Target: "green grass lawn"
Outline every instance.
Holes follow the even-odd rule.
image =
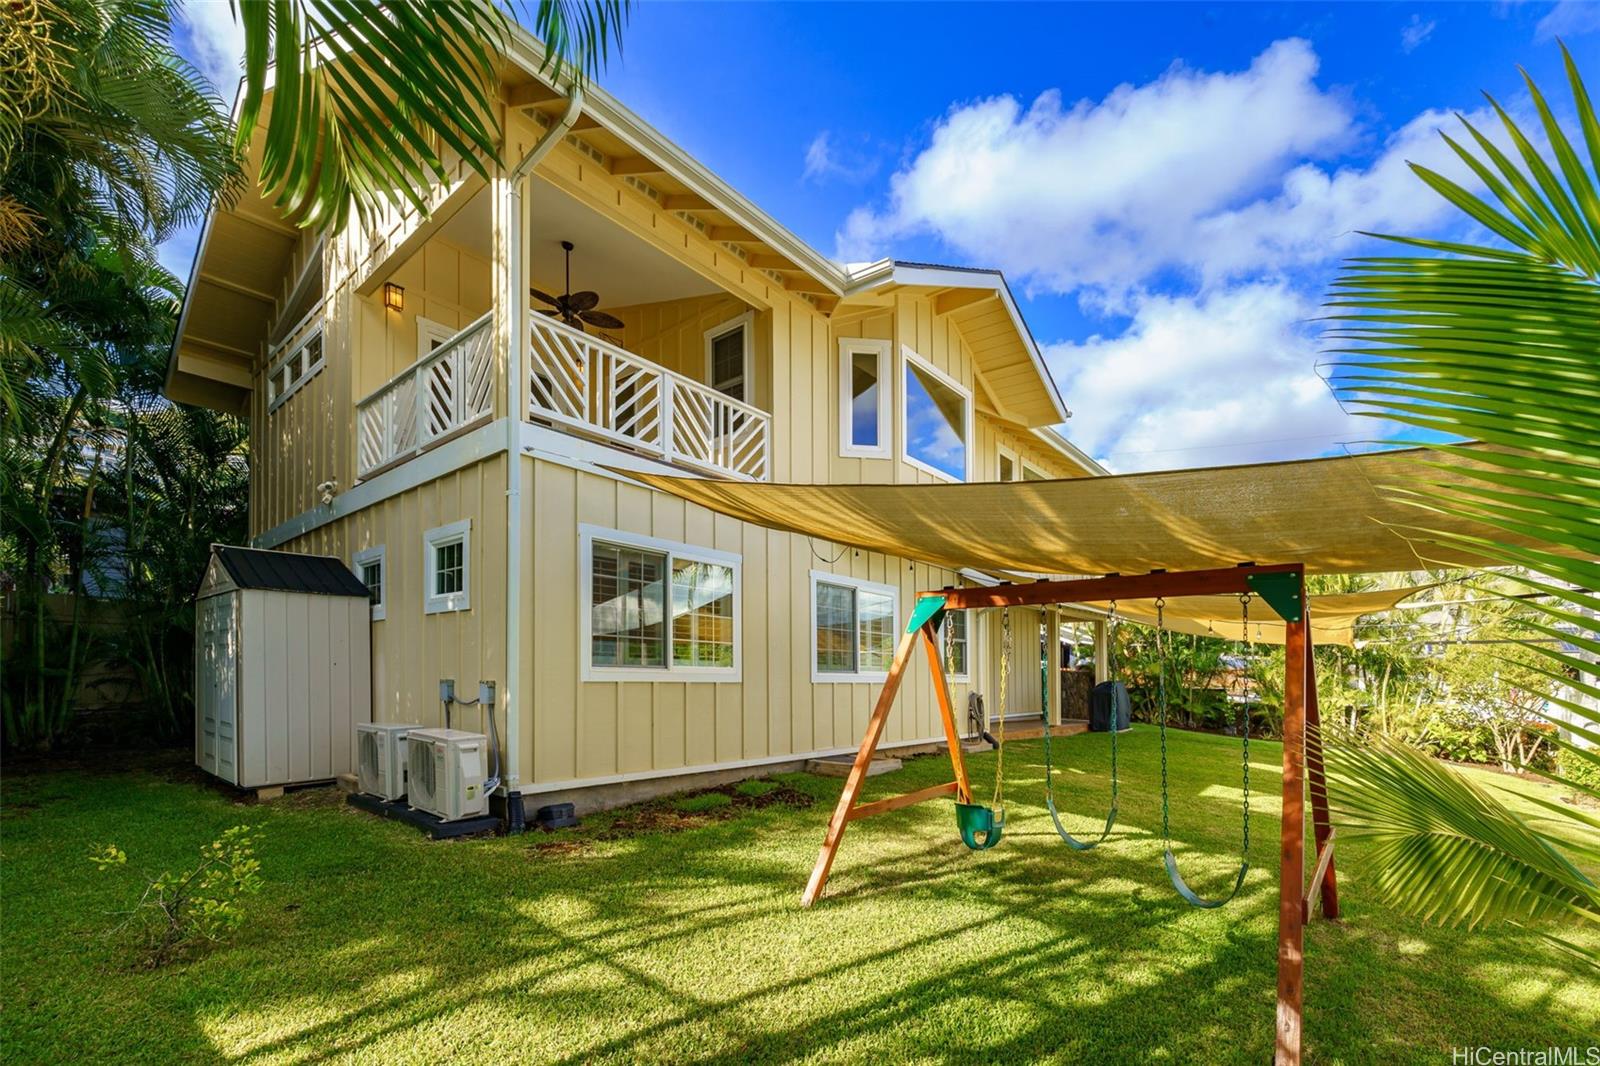
[[[731,803],[667,801],[588,819],[580,830],[443,844],[344,807],[331,789],[302,792],[266,806],[242,806],[180,771],[8,773],[0,834],[0,1046],[7,1061],[726,1062],[1269,1062],[1274,1016],[1279,746],[1252,745],[1252,869],[1238,900],[1218,911],[1192,911],[1171,892],[1161,864],[1156,733],[1139,726],[1122,740],[1121,820],[1110,843],[1081,855],[1060,844],[1043,807],[1039,742],[1011,745],[1008,833],[997,849],[973,854],[959,845],[949,802],[933,802],[852,826],[823,902],[807,912],[797,904],[840,781],[793,774],[778,781],[800,792],[743,788]],[[1359,844],[1341,843],[1343,920],[1308,929],[1305,1020],[1308,1062],[1448,1062],[1452,1046],[1532,1047],[1591,1043],[1600,1031],[1600,976],[1510,926],[1477,933],[1443,930],[1392,913],[1364,885]],[[178,867],[227,826],[258,824],[265,886],[233,941],[156,972],[135,969],[125,936],[106,934],[142,887],[137,871]],[[1205,895],[1231,883],[1239,840],[1238,747],[1223,738],[1181,733],[1172,738],[1173,824],[1186,877]],[[1068,767],[1058,792],[1074,832],[1095,832],[1107,799],[1108,738],[1086,735],[1057,745]],[[946,780],[948,762],[927,757],[869,782],[868,799]],[[126,848],[130,866],[101,874],[86,859],[93,845],[109,840]],[[990,753],[971,758],[975,790],[986,793],[995,760]],[[1542,786],[1482,774],[1481,780],[1525,792]]]

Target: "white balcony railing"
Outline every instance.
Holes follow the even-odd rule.
[[[766,412],[603,341],[541,315],[535,315],[530,333],[529,393],[530,417],[552,420],[575,431],[707,473],[753,480],[770,479],[771,419]]]
[[[418,454],[436,441],[492,414],[495,374],[490,324],[492,315],[487,313],[357,404],[358,477],[366,477],[398,461]]]

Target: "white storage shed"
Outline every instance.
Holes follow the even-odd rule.
[[[327,780],[355,770],[354,725],[371,721],[370,600],[368,589],[338,558],[215,545],[196,602],[196,764],[202,769],[241,788],[262,788]]]

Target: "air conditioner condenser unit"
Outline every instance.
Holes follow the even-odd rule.
[[[358,784],[360,792],[390,801],[402,799],[407,793],[407,735],[420,727],[414,724],[378,723],[357,723],[356,728]]]
[[[412,808],[432,814],[444,821],[453,821],[488,814],[488,797],[485,790],[487,737],[455,729],[411,729],[408,735],[408,803]]]

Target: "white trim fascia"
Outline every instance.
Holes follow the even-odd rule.
[[[541,425],[524,421],[522,428],[521,451],[524,456],[593,474],[623,483],[648,488],[644,483],[627,477],[624,471],[636,470],[640,472],[687,478],[703,479],[704,475]]]
[[[759,237],[781,255],[802,267],[834,295],[843,294],[846,278],[839,265],[817,252],[604,90],[592,83],[584,87],[584,111],[609,132],[641,155],[656,162],[694,194],[700,195],[733,221]],[[559,93],[544,59],[543,44],[513,20],[506,55],[527,74]]]
[[[471,519],[467,518],[427,530],[423,535],[423,587],[425,615],[469,611],[471,607]],[[435,585],[437,548],[459,542],[462,548],[462,568],[461,589],[457,592],[436,594],[432,591]]]
[[[1052,426],[1032,428],[1031,432],[1054,450],[1076,463],[1096,476],[1106,476],[1111,473]]]
[[[867,265],[849,276],[844,295],[846,301],[852,296],[889,284],[926,287],[984,289],[995,292],[1000,299],[1040,378],[1044,383],[1057,415],[1055,422],[1066,422],[1071,416],[1047,367],[1041,352],[1009,289],[1003,274],[998,271],[965,269],[925,264],[905,264],[890,259]]]
[[[379,602],[371,606],[371,621],[381,621],[386,619],[386,609],[389,598],[389,569],[386,556],[386,544],[379,544],[353,552],[351,560],[351,568],[359,579],[363,579],[362,569],[366,563],[378,562],[380,575],[379,588]]]
[[[754,357],[754,333],[755,311],[749,310],[703,331],[703,345],[706,371],[704,381],[712,389],[721,391],[714,380],[713,343],[723,335],[737,329],[743,329],[743,344],[741,385],[744,395],[740,401],[751,405],[755,394]]]
[[[902,460],[911,466],[943,481],[951,483],[967,483],[972,481],[975,455],[974,440],[974,398],[972,390],[947,373],[941,370],[903,342],[900,346],[901,358],[897,382],[900,386],[899,420],[900,452]],[[909,449],[909,393],[905,386],[906,371],[912,363],[923,369],[964,398],[964,475],[958,478],[911,455]]]
[[[708,773],[738,770],[857,753],[859,744],[790,754],[743,759],[710,764],[631,772],[593,777],[526,784],[516,791],[523,795],[546,794],[568,790]],[[942,735],[902,741],[884,741],[877,746],[879,751],[944,744],[946,739]]]
[[[900,622],[900,593],[898,587],[852,576],[814,569],[809,571],[808,597],[809,604],[808,669],[812,684],[852,684],[881,682],[887,679],[887,671],[864,671],[860,669],[860,612],[858,599],[854,634],[857,654],[856,671],[849,673],[822,672],[817,669],[817,631],[816,600],[817,584],[821,582],[887,596],[892,600],[891,612],[892,630],[898,635]]]
[[[505,418],[477,428],[359,484],[335,497],[331,504],[306,511],[252,538],[251,547],[274,548],[331,523],[343,519],[400,494],[505,451]]]
[[[892,342],[878,339],[849,337],[841,337],[838,344],[839,360],[838,406],[840,418],[838,440],[840,457],[856,458],[893,459],[893,401],[894,395]],[[853,356],[861,352],[874,352],[878,358],[879,394],[877,408],[878,442],[876,446],[857,445],[852,441],[853,407],[850,383],[853,370]]]
[[[742,555],[586,523],[579,523],[578,601],[580,648],[580,680],[584,682],[737,683],[742,681],[743,622],[742,611]],[[597,541],[657,552],[667,556],[667,571],[663,574],[665,619],[664,667],[629,667],[593,666],[592,661],[592,613],[590,609],[593,572],[593,543]],[[671,565],[674,557],[729,567],[732,571],[733,595],[733,666],[727,667],[672,667],[671,602]]]

